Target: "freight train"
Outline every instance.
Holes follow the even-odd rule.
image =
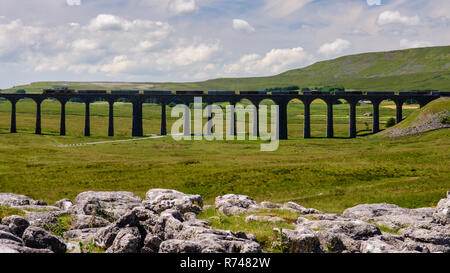
[[[77,90],[66,88],[56,88],[52,89],[43,89],[42,94],[119,94],[134,95],[138,94],[155,95],[168,95],[172,94],[185,95],[201,95],[205,94],[212,95],[233,95],[237,94],[246,95],[315,95],[379,95],[433,95],[450,96],[450,92],[433,90],[405,91],[393,92],[395,91],[320,91],[314,90],[302,91],[282,90],[260,91],[225,91],[221,90],[204,92],[199,90],[182,90],[173,92],[169,90],[146,90],[142,91],[136,90],[113,90],[109,91],[103,90]]]

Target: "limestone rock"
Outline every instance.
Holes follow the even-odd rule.
[[[31,226],[44,227],[52,225],[56,223],[59,217],[65,214],[65,212],[61,211],[40,211],[36,212],[31,212],[26,214],[25,218],[29,221],[30,225]]]
[[[284,204],[282,208],[285,209],[290,210],[294,212],[297,212],[303,215],[312,214],[316,214],[321,213],[321,212],[315,209],[310,208],[306,208],[294,202],[288,202]]]
[[[58,237],[51,234],[42,228],[30,226],[25,231],[22,238],[25,246],[32,248],[41,249],[48,249],[56,253],[66,253],[66,245],[62,239]]]
[[[217,211],[224,213],[226,215],[232,215],[244,213],[257,210],[262,208],[257,202],[252,199],[248,196],[244,195],[232,194],[228,194],[216,197],[215,202],[215,206]]]
[[[387,243],[380,239],[381,238],[374,237],[362,242],[361,245],[361,253],[397,253],[404,252],[394,247],[394,246]]]
[[[62,210],[65,211],[69,210],[73,205],[73,204],[71,200],[66,198],[67,199],[62,199],[58,201],[55,203],[55,207],[57,207]]]
[[[141,236],[137,227],[127,227],[120,230],[117,234],[111,246],[107,249],[106,253],[135,253],[139,252],[141,240]]]
[[[12,243],[14,242],[17,243],[22,244],[22,239],[18,237],[12,233],[7,232],[3,231],[0,231],[0,240],[4,240],[9,241]]]
[[[143,246],[141,250],[141,253],[156,253],[159,251],[162,241],[160,237],[151,234],[147,234],[144,240],[144,242]]]
[[[72,217],[71,228],[74,229],[80,229],[95,228],[104,227],[110,224],[110,222],[103,218],[95,216],[91,216],[75,214]]]
[[[433,214],[433,218],[434,222],[444,225],[449,225],[450,223],[450,191],[448,191],[447,194],[447,198],[441,199],[437,205]]]
[[[0,253],[54,253],[50,250],[46,249],[36,249],[23,246],[19,244],[9,243],[2,242],[2,240],[0,240]]]
[[[94,214],[106,218],[112,218],[117,219],[128,212],[132,207],[140,206],[142,201],[141,198],[130,192],[119,191],[115,192],[95,191],[87,191],[79,194],[74,201],[74,205],[69,209],[74,213],[84,215],[92,215]]]
[[[9,193],[0,193],[0,205],[15,207],[30,205],[35,205],[39,203],[39,201],[34,200],[24,195]]]
[[[169,240],[167,240],[161,243],[159,250],[160,253],[200,253],[202,249],[202,247],[199,243],[192,241],[173,239]]]
[[[392,229],[400,229],[414,224],[423,223],[429,223],[432,219],[433,208],[412,209],[402,208],[392,204],[380,203],[382,204],[363,204],[347,209],[343,212],[343,216],[360,220],[373,222],[379,225],[387,226]]]
[[[275,223],[285,223],[287,222],[283,219],[279,217],[267,216],[250,215],[245,218],[245,222],[257,221]]]
[[[282,232],[283,239],[283,243],[287,248],[290,253],[320,253],[323,251],[320,247],[320,243],[319,238],[310,231],[306,231],[283,229]]]
[[[174,209],[182,213],[190,212],[199,213],[202,211],[203,201],[200,195],[185,194],[181,192],[175,190],[165,189],[150,189],[146,194],[146,198],[143,202],[145,207],[159,213],[165,210],[170,209]]]
[[[68,241],[73,241],[89,243],[97,237],[97,232],[98,232],[100,228],[86,228],[82,229],[75,229],[67,231],[63,233],[63,238]]]
[[[328,232],[337,233],[346,235],[355,240],[363,240],[377,235],[381,235],[379,228],[372,224],[359,220],[350,219],[345,221],[341,220],[333,221],[327,220],[307,221],[303,221],[302,225],[311,230],[318,230],[316,231],[325,230]]]
[[[11,215],[13,216],[4,217],[1,222],[4,225],[8,225],[11,230],[18,236],[21,237],[26,228],[28,228],[30,224],[28,220],[24,217],[19,216],[15,215]]]

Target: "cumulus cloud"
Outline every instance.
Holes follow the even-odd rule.
[[[318,50],[318,53],[328,56],[335,55],[339,54],[343,52],[351,46],[351,42],[348,41],[343,39],[338,38],[334,41],[330,43],[326,43],[321,46]]]
[[[195,0],[172,0],[168,2],[168,7],[170,11],[176,14],[184,14],[196,12],[197,8]]]
[[[67,5],[72,6],[77,6],[81,5],[81,0],[66,0]]]
[[[170,69],[174,66],[185,66],[200,62],[207,61],[212,55],[220,50],[220,46],[219,43],[210,44],[202,43],[197,45],[183,46],[178,47],[171,49],[164,53],[159,56],[156,62],[162,68]]]
[[[267,75],[282,72],[289,69],[299,67],[310,61],[312,57],[301,47],[295,47],[297,48],[283,49],[273,49],[266,53],[264,57],[257,54],[249,54],[245,55],[236,63],[229,64],[224,66],[224,72],[228,74],[233,74],[235,75],[240,73],[253,74],[262,74]]]
[[[406,39],[401,39],[400,42],[400,47],[403,48],[413,48],[426,47],[433,46],[433,43],[428,41],[421,41],[413,40],[415,41],[410,41]]]
[[[147,20],[129,20],[109,14],[100,14],[84,24],[64,24],[58,27],[28,26],[18,19],[7,23],[0,23],[0,62],[4,63],[9,62],[24,64],[26,70],[42,73],[51,72],[91,75],[99,75],[113,77],[118,75],[134,77],[142,77],[149,74],[154,75],[161,74],[168,75],[174,73],[180,77],[203,77],[214,74],[220,67],[213,63],[213,57],[223,49],[218,40],[212,41],[203,38],[201,43],[194,36],[193,40],[178,38],[173,35],[172,25],[163,22]]]
[[[401,15],[399,11],[394,11],[388,10],[383,12],[379,15],[377,20],[377,24],[381,26],[383,25],[394,24],[400,24],[413,26],[411,25],[417,25],[420,23],[420,19],[418,15],[412,16],[410,17]]]
[[[21,55],[29,50],[27,49],[39,50],[42,45],[39,41],[41,38],[42,33],[41,29],[37,27],[29,26],[24,25],[21,20],[14,20],[8,23],[0,24],[0,60],[11,62],[19,61],[25,56]]]
[[[255,31],[254,27],[250,25],[247,21],[240,19],[233,19],[232,21],[233,29],[240,31],[247,32],[245,33],[250,33],[255,32]]]

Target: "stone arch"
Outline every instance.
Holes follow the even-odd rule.
[[[276,124],[279,128],[277,129],[280,131],[283,129],[280,126],[280,119],[285,117],[281,117],[283,109],[280,109],[281,104],[280,101],[272,97],[266,97],[259,101],[258,106],[258,136],[264,138],[268,137],[268,134],[271,134],[275,128]],[[278,120],[273,120],[272,117],[274,113],[272,113],[272,105],[278,105],[278,116],[279,116]],[[267,110],[264,114],[263,110]]]
[[[286,117],[285,115],[286,120],[285,124],[287,132],[286,131],[287,138],[295,137],[293,138],[301,137],[305,137],[305,104],[304,100],[307,102],[307,107],[309,101],[304,99],[300,97],[288,97],[284,102],[286,106]],[[306,127],[310,128],[310,124],[309,126]]]
[[[235,107],[236,117],[236,134],[238,137],[238,139],[242,139],[244,137],[248,134],[251,138],[257,138],[258,132],[257,111],[259,104],[261,100],[258,97],[257,99],[251,96],[241,96],[235,101],[236,109]],[[253,118],[256,117],[256,120]]]
[[[109,119],[108,124],[108,136],[130,136],[133,128],[133,108],[132,97],[125,94],[121,94],[119,95],[115,95],[108,98],[108,115]]]
[[[324,96],[316,97],[318,96],[314,96],[310,98],[303,98],[303,102],[306,108],[309,101],[310,127],[310,132],[309,137],[326,137],[327,122],[326,120],[328,108],[327,102]],[[318,136],[317,135],[324,131],[325,129],[325,134]],[[304,115],[304,119],[306,114],[305,110]],[[307,132],[304,132],[307,137]]]
[[[17,133],[20,129],[23,133],[29,131],[25,128],[31,127],[32,128],[34,121],[32,117],[34,117],[33,113],[35,114],[34,102],[31,98],[23,96],[14,96],[10,97],[7,97],[7,101],[9,101],[10,107],[10,124],[9,128],[10,133]],[[20,116],[18,119],[18,115]]]

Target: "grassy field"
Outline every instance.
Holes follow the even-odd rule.
[[[433,206],[450,188],[450,171],[448,167],[450,142],[448,129],[398,139],[368,138],[347,139],[348,123],[348,104],[335,105],[335,132],[343,138],[324,139],[326,105],[318,103],[312,105],[312,131],[314,138],[306,140],[301,139],[303,105],[295,103],[289,104],[288,115],[290,141],[282,141],[278,150],[274,152],[260,152],[260,142],[250,141],[176,141],[169,137],[129,142],[70,147],[59,147],[55,145],[107,140],[107,105],[100,103],[92,104],[91,113],[95,115],[91,120],[93,137],[83,138],[84,118],[84,105],[70,102],[67,106],[67,136],[59,137],[59,105],[53,101],[45,101],[43,105],[43,135],[33,135],[35,106],[32,102],[24,100],[17,103],[17,120],[18,134],[9,134],[10,106],[8,102],[0,102],[0,192],[11,192],[23,194],[52,203],[64,197],[72,199],[80,192],[90,190],[118,190],[131,191],[143,197],[149,188],[170,188],[189,193],[200,193],[207,203],[212,204],[216,196],[228,193],[248,194],[259,201],[267,200],[277,202],[295,201],[305,206],[329,212],[341,212],[346,208],[362,203],[388,202],[407,207]],[[131,133],[131,105],[124,103],[116,106],[116,139],[128,138]],[[155,134],[159,132],[159,106],[149,104],[144,106],[144,134]],[[371,112],[371,105],[362,105],[358,108],[358,130],[365,135],[366,121],[371,127],[371,118],[363,118],[362,113]],[[396,114],[390,103],[386,102],[381,108],[382,122]],[[404,115],[411,113],[415,109],[405,109]]]
[[[21,89],[29,91],[39,91],[43,88],[49,88],[57,86],[66,86],[76,89],[140,89],[199,90],[264,90],[268,88],[286,87],[294,85],[311,88],[323,86],[342,86],[350,90],[427,90],[432,89],[444,91],[449,91],[450,75],[449,67],[450,61],[450,46],[418,48],[385,52],[375,52],[345,56],[330,60],[319,62],[303,68],[295,69],[277,75],[265,77],[233,78],[221,78],[198,82],[149,82],[139,83],[127,82],[37,82],[21,86],[16,86],[9,89],[11,91]]]

